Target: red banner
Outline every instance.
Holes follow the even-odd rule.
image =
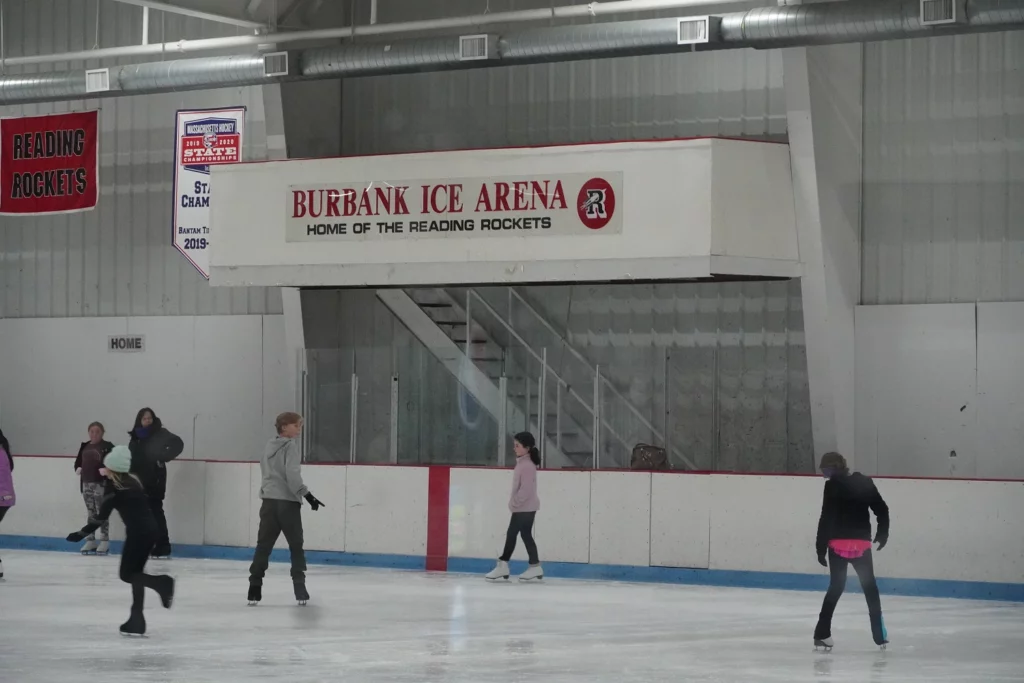
[[[0,214],[28,215],[75,212],[93,209],[96,205],[99,193],[98,140],[98,111],[92,111],[17,118],[0,119]]]

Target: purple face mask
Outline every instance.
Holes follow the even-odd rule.
[[[821,468],[821,473],[826,479],[830,479],[835,474],[835,470],[832,468],[827,468]]]

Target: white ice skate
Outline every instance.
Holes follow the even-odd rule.
[[[530,565],[526,571],[518,577],[520,582],[534,582],[541,581],[544,576],[542,566],[538,564],[536,565]]]
[[[814,642],[815,650],[817,651],[821,650],[825,652],[831,652],[834,644],[834,640],[830,637],[823,639],[815,639]]]
[[[96,550],[96,555],[104,556],[109,554],[109,540],[103,540],[98,542]]]
[[[485,579],[492,581],[496,581],[500,579],[508,580],[510,573],[508,563],[503,561],[499,560],[494,568],[489,573],[485,575]]]
[[[97,549],[98,545],[95,539],[87,539],[87,540],[81,549],[81,554],[86,555],[92,555],[96,554]]]

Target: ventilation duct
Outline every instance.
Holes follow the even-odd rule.
[[[964,0],[962,21],[936,26],[922,20],[921,0],[852,0],[762,8],[708,17],[709,42],[680,43],[680,18],[655,19],[527,29],[488,37],[488,58],[465,59],[465,36],[422,38],[389,43],[353,43],[289,53],[289,75],[267,77],[262,55],[234,55],[110,67],[108,92],[88,94],[85,70],[0,77],[0,104],[8,104],[261,84],[285,80],[318,79],[472,68],[476,67],[747,47],[763,49],[805,45],[820,45],[1007,30],[1024,29],[1024,0]]]

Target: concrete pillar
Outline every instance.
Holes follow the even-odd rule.
[[[856,461],[854,414],[854,311],[860,297],[863,86],[863,49],[861,44],[783,49],[784,79],[799,247],[803,271],[801,280],[814,446],[817,459],[825,452],[838,449],[852,464]]]

